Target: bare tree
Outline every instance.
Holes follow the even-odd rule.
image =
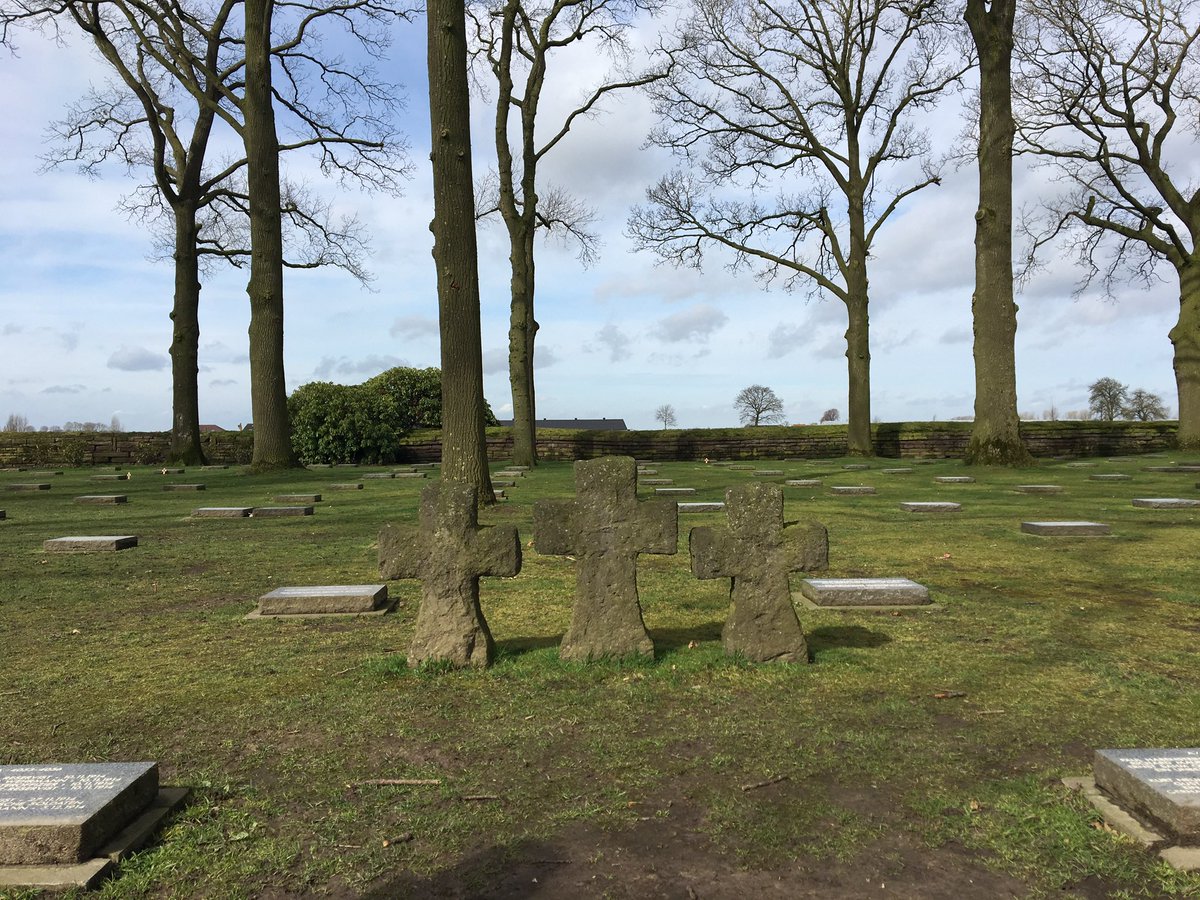
[[[35,430],[24,415],[13,413],[8,416],[2,431],[6,432],[27,432]]]
[[[1016,83],[1019,148],[1037,155],[1067,187],[1061,195],[1050,200],[1039,223],[1032,225],[1031,265],[1044,244],[1062,238],[1076,253],[1085,272],[1080,289],[1098,279],[1108,288],[1123,278],[1153,283],[1165,262],[1175,271],[1180,299],[1180,315],[1169,335],[1173,345],[1179,412],[1179,447],[1200,449],[1200,231],[1200,199],[1194,183],[1196,124],[1200,119],[1200,19],[1191,0],[1050,0],[1030,9],[1028,40],[1018,40]]]
[[[756,384],[743,389],[736,397],[734,404],[743,425],[755,426],[773,424],[786,424],[783,412],[783,402],[771,388]]]
[[[966,64],[952,49],[943,11],[935,0],[792,0],[778,5],[761,0],[698,0],[672,51],[674,74],[650,87],[661,123],[649,140],[676,152],[688,164],[648,190],[648,205],[633,210],[628,229],[636,244],[676,264],[699,266],[707,247],[722,247],[733,253],[733,267],[754,266],[766,281],[782,275],[788,289],[801,282],[844,303],[848,313],[849,449],[852,454],[871,455],[867,260],[880,229],[908,196],[941,180],[926,136],[911,120],[962,74]]]
[[[1134,390],[1129,394],[1127,402],[1123,408],[1123,414],[1126,418],[1137,421],[1160,421],[1168,418],[1168,412],[1162,398],[1158,395],[1140,388]]]
[[[655,419],[662,423],[664,429],[674,428],[677,423],[676,413],[672,405],[668,404],[664,404],[657,409],[655,413]]]
[[[495,80],[497,88],[494,138],[498,163],[494,188],[481,193],[480,217],[499,211],[508,232],[510,244],[511,290],[509,345],[509,372],[513,406],[513,461],[525,465],[536,465],[534,351],[538,326],[534,311],[535,281],[535,233],[540,230],[578,243],[580,261],[586,265],[595,257],[599,239],[589,230],[593,212],[560,186],[539,184],[538,164],[565,139],[577,119],[592,113],[607,94],[646,84],[660,76],[654,73],[632,76],[610,75],[553,124],[542,131],[549,136],[539,140],[537,134],[542,95],[551,61],[573,46],[579,56],[604,52],[620,64],[628,58],[626,35],[638,14],[655,8],[661,0],[556,0],[538,5],[534,0],[492,0],[473,3],[468,10],[474,25],[478,59]]]
[[[829,423],[835,423],[840,421],[840,413],[838,409],[834,408],[830,408],[823,413],[820,419],[820,424]]]
[[[1126,403],[1128,387],[1113,378],[1103,377],[1092,383],[1089,387],[1089,409],[1092,415],[1099,419],[1110,421],[1117,419],[1121,415]]]

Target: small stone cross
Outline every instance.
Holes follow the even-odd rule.
[[[636,583],[637,554],[642,553],[673,554],[677,551],[677,503],[672,500],[637,501],[636,461],[628,457],[606,457],[575,462],[576,499],[572,500],[544,500],[534,503],[534,547],[541,554],[573,555],[576,559],[576,591],[571,623],[559,649],[563,659],[585,660],[608,656],[653,655],[653,644],[643,622]]]
[[[817,523],[783,523],[783,490],[775,484],[749,483],[726,490],[726,510],[729,526],[692,528],[689,539],[692,573],[699,579],[731,577],[730,598],[732,606],[721,636],[727,653],[740,653],[753,662],[808,662],[806,642],[791,600],[788,576],[792,571],[816,571],[827,567],[828,539],[825,527]]]
[[[386,579],[418,578],[422,583],[422,598],[408,655],[408,666],[416,666],[427,660],[446,660],[457,666],[487,667],[493,659],[494,643],[479,605],[479,578],[484,575],[514,577],[521,569],[521,550],[516,526],[479,526],[477,520],[477,492],[474,486],[450,481],[428,486],[422,492],[418,526],[385,525],[379,536],[380,574]]]

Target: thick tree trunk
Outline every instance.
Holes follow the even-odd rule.
[[[1178,393],[1178,443],[1181,450],[1200,451],[1200,259],[1194,259],[1179,269],[1180,289],[1180,315],[1169,335],[1175,351],[1173,361]]]
[[[260,471],[296,465],[290,441],[283,356],[283,260],[278,147],[271,87],[270,31],[273,0],[245,0],[246,84],[244,107],[244,130],[250,210],[251,266],[248,287],[251,309],[249,336],[252,411],[254,431],[252,467]]]
[[[509,342],[509,373],[513,407],[513,460],[516,465],[536,466],[536,418],[533,373],[534,343],[538,326],[533,315],[534,283],[533,227],[525,228],[523,220],[515,224],[510,223],[511,302]]]
[[[1015,339],[1017,324],[1017,307],[1013,298],[1012,253],[1012,150],[1014,130],[1011,102],[1011,64],[1015,0],[994,0],[986,10],[982,0],[969,0],[965,15],[980,57],[979,204],[976,214],[975,258],[976,284],[972,301],[975,377],[975,419],[965,458],[969,465],[1032,465],[1032,459],[1020,436],[1016,391]]]
[[[428,61],[432,145],[431,156],[434,188],[433,255],[437,269],[442,375],[442,475],[445,479],[476,485],[481,503],[494,503],[486,453],[479,292],[469,120],[469,93],[463,0],[429,0],[427,7]]]
[[[172,362],[173,412],[171,440],[167,461],[182,465],[203,465],[206,461],[200,442],[198,398],[198,354],[199,336],[198,307],[201,288],[198,269],[197,236],[198,230],[195,207],[181,202],[174,208],[175,230],[175,284],[173,309],[170,316],[174,327],[170,352]]]
[[[857,189],[851,187],[848,209],[850,246],[845,273],[848,326],[845,336],[848,367],[848,453],[853,456],[874,456],[871,434],[871,394],[869,328],[869,283],[867,271],[868,248],[866,242],[865,212],[862,186],[860,182]],[[857,168],[857,160],[852,158],[852,166]]]

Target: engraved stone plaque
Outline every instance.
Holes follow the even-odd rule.
[[[1118,749],[1096,750],[1093,763],[1096,784],[1134,811],[1167,828],[1183,844],[1200,844],[1200,748],[1179,749]]]
[[[800,593],[816,606],[866,606],[923,605],[931,603],[928,588],[907,578],[848,578],[844,579],[806,579],[800,582]]]

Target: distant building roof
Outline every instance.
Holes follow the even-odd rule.
[[[599,419],[542,419],[536,420],[535,427],[541,429],[567,429],[623,431],[628,430],[624,419],[612,419],[603,418]],[[511,427],[513,420],[498,420],[500,426]]]
[[[218,425],[212,424],[202,424],[198,427],[201,433],[212,432],[223,432],[228,430]]]

